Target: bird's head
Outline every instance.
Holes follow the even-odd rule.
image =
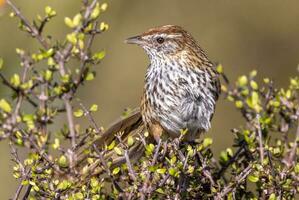
[[[140,35],[128,38],[125,42],[129,44],[135,44],[142,47],[146,51],[150,58],[155,57],[175,56],[184,51],[193,50],[196,55],[197,49],[200,49],[193,38],[189,33],[179,26],[173,25],[166,25],[150,29]]]

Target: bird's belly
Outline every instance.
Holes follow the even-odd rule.
[[[159,122],[164,129],[174,137],[180,136],[181,131],[188,129],[187,134],[195,135],[199,132],[207,131],[210,127],[210,119],[214,109],[213,102],[206,98],[202,98],[203,96],[207,96],[209,92],[202,88],[202,83],[192,71],[185,71],[178,67],[165,66],[161,67],[150,66],[149,70],[146,77],[145,95],[144,99],[148,100],[147,103],[148,109],[145,108],[145,110],[151,111],[148,118],[147,115],[145,121],[154,122],[154,121]],[[192,82],[192,76],[194,79]]]
[[[187,129],[187,134],[196,134],[202,130],[204,126],[203,122],[206,122],[210,120],[203,120],[203,118],[199,116],[202,111],[201,105],[199,105],[191,100],[186,98],[182,96],[178,89],[176,96],[170,95],[165,94],[161,96],[162,98],[155,103],[161,102],[161,104],[156,106],[154,110],[156,121],[159,121],[162,126],[171,136],[175,137],[179,137],[181,132]]]

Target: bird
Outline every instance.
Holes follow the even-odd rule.
[[[189,32],[188,32],[181,27],[176,25],[165,25],[150,29],[142,34],[128,38],[125,43],[138,45],[144,49],[150,61],[146,71],[144,88],[140,108],[141,115],[144,123],[151,136],[157,141],[163,138],[177,138],[181,135],[182,131],[186,130],[185,140],[191,142],[200,137],[201,133],[207,132],[211,126],[211,121],[215,110],[215,106],[220,94],[220,79],[214,64],[209,59],[206,54]]]
[[[149,133],[148,141],[152,142],[158,142],[164,139],[168,140],[172,140],[179,137],[183,134],[183,140],[189,143],[195,142],[202,134],[210,129],[212,118],[215,112],[215,106],[220,94],[220,79],[215,66],[209,59],[206,54],[189,32],[176,25],[165,25],[152,28],[142,34],[128,38],[124,41],[129,44],[134,44],[143,48],[148,56],[150,63],[146,70],[143,93],[141,99],[140,108],[135,109],[130,115],[125,118],[121,118],[111,125],[94,143],[99,148],[117,140],[116,135],[122,132],[121,139],[126,140],[129,136],[137,138],[146,131]],[[130,148],[129,155],[130,159],[137,161],[143,155],[144,149],[144,145],[140,140],[136,140],[135,144]],[[112,160],[112,166],[117,166],[127,161],[123,156],[112,155],[114,153],[106,154],[106,158]]]

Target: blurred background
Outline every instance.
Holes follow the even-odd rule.
[[[107,50],[107,56],[100,65],[96,67],[97,75],[96,79],[82,87],[78,96],[87,105],[94,103],[99,104],[99,111],[95,117],[101,125],[106,126],[119,116],[125,108],[129,107],[133,108],[138,106],[142,90],[145,71],[149,62],[143,50],[137,47],[124,44],[124,39],[142,32],[154,26],[169,24],[181,25],[195,37],[207,53],[211,60],[222,63],[229,78],[232,82],[240,75],[248,73],[257,68],[259,77],[268,77],[273,79],[279,87],[288,85],[288,77],[296,73],[296,69],[299,62],[299,14],[298,10],[299,1],[292,0],[288,1],[274,0],[270,1],[250,0],[251,1],[227,0],[220,1],[214,0],[190,0],[186,1],[178,0],[107,0],[109,7],[107,12],[102,14],[102,19],[110,25],[109,30],[97,38],[93,50]],[[5,59],[5,73],[9,75],[19,70],[17,57],[14,52],[16,47],[33,50],[37,49],[38,44],[23,33],[17,30],[17,21],[8,17],[10,10],[3,4],[4,0],[0,0],[0,52],[0,56]],[[68,31],[63,21],[65,16],[73,16],[80,7],[80,0],[13,0],[31,20],[38,14],[43,14],[45,6],[49,5],[57,11],[58,15],[45,30],[58,39],[63,39]],[[213,146],[217,158],[220,151],[231,145],[233,137],[229,129],[242,125],[241,116],[232,105],[221,98],[218,104],[215,116],[212,123],[212,129],[208,134],[214,141]],[[1,199],[11,198],[17,186],[12,174],[12,168],[13,164],[9,156],[10,150],[5,141],[0,144],[0,177]],[[10,94],[1,87],[0,92],[0,97],[6,97]]]

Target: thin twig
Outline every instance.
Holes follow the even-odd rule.
[[[62,172],[59,167],[59,166],[54,163],[44,151],[44,150],[40,148],[32,138],[25,130],[21,129],[18,129],[26,136],[24,137],[28,139],[30,143],[36,151],[45,161],[49,163],[49,165],[53,167],[54,170],[56,170],[56,172],[61,173],[62,173]]]
[[[65,94],[63,98],[66,110],[68,123],[70,132],[72,148],[74,149],[76,146],[76,135],[74,123],[73,114],[73,110],[71,104],[71,98],[70,94]],[[66,74],[65,68],[65,64],[66,60],[70,57],[73,44],[69,43],[68,43],[64,49],[62,51],[58,51],[57,54],[59,56],[55,56],[57,63],[58,63],[60,75],[63,76]],[[93,0],[93,1],[86,9],[84,16],[83,24],[82,25],[77,27],[74,32],[76,34],[83,30],[88,25],[90,21],[88,20],[91,14],[91,13],[97,2],[97,0]]]
[[[264,157],[264,150],[263,145],[262,134],[260,122],[260,116],[261,115],[257,114],[256,119],[257,123],[257,127],[256,127],[258,135],[259,146],[260,158],[261,165],[263,165]]]
[[[22,162],[21,162],[16,149],[13,145],[14,144],[10,143],[11,153],[13,156],[14,161],[15,161],[20,168],[20,171],[22,179],[15,193],[13,200],[18,200],[22,190],[24,187],[23,183],[21,182],[24,180],[28,179],[29,174],[31,173],[31,169],[26,170],[23,165]]]
[[[74,122],[73,115],[73,110],[70,102],[70,98],[65,96],[64,101],[67,115],[67,119],[69,127],[70,134],[72,147],[74,149],[76,146],[76,135]]]
[[[94,128],[97,134],[100,134],[102,132],[98,125],[97,124],[94,118],[89,110],[81,103],[79,103],[84,112],[84,115],[87,116],[88,119]]]
[[[16,191],[13,199],[11,200],[18,200],[19,198],[19,196],[23,188],[23,186],[22,182],[21,182],[18,187]]]
[[[93,146],[94,149],[97,153],[99,157],[102,164],[102,165],[110,178],[111,181],[113,185],[119,192],[123,192],[122,188],[119,185],[114,179],[112,175],[111,171],[105,160],[103,156],[103,153],[99,151],[96,145],[94,143]]]
[[[204,176],[209,179],[210,182],[212,187],[214,187],[216,185],[212,175],[211,172],[206,168],[208,167],[206,161],[206,160],[205,158],[202,162],[202,168]],[[198,152],[197,154],[200,159],[200,156]]]
[[[27,28],[29,33],[40,42],[45,49],[48,49],[49,47],[49,45],[46,40],[42,36],[39,32],[37,28],[32,25],[24,16],[21,12],[14,4],[11,0],[6,0],[7,4],[12,8],[14,12],[19,18],[26,27]]]
[[[216,200],[220,200],[225,199],[223,198],[227,196],[226,195],[234,189],[234,187],[244,181],[251,172],[252,170],[252,166],[250,165],[246,167],[239,175],[234,178],[235,181],[230,183],[230,184],[223,188],[223,190],[218,193],[217,194],[214,198]]]
[[[134,171],[128,155],[128,150],[125,150],[124,153],[126,161],[126,163],[128,167],[130,177],[135,181],[137,180],[136,175]]]
[[[31,190],[32,186],[33,185],[28,185],[25,193],[22,199],[23,200],[27,200]]]
[[[2,83],[7,86],[11,89],[16,93],[22,92],[20,93],[24,96],[25,96],[28,101],[33,107],[37,107],[38,105],[37,103],[33,101],[30,97],[21,90],[13,86],[5,77],[1,72],[0,74],[0,78],[2,79]]]
[[[146,199],[146,197],[149,193],[150,194],[151,189],[150,189],[149,185],[149,181],[151,177],[151,172],[147,171],[146,173],[147,173],[146,177],[143,183],[143,185],[141,189],[141,199]],[[157,146],[156,147],[155,153],[153,159],[151,163],[151,166],[154,166],[157,160],[159,153],[162,141],[160,140],[162,139],[160,139]],[[148,191],[149,189],[150,191]]]
[[[294,160],[295,160],[296,152],[298,146],[299,138],[299,110],[296,111],[296,112],[298,124],[297,127],[295,139],[291,150],[289,154],[284,158],[283,162],[286,164],[287,168],[291,168],[289,167],[293,166]]]
[[[76,90],[80,84],[84,79],[83,75],[86,69],[86,65],[88,60],[88,54],[89,54],[94,40],[97,33],[92,33],[89,38],[87,42],[87,44],[85,49],[86,50],[81,53],[82,55],[80,61],[81,59],[80,71],[79,71],[77,79],[73,82],[75,82],[75,87],[74,85],[73,91],[77,91]],[[98,22],[95,22],[93,26],[93,30],[95,30],[98,24]]]
[[[222,166],[218,173],[217,173],[215,177],[217,178],[215,179],[219,179],[225,172],[229,166],[237,160],[244,150],[244,148],[246,144],[244,141],[240,143],[242,144],[241,145],[234,155],[231,157],[229,161],[225,163],[226,164]]]

